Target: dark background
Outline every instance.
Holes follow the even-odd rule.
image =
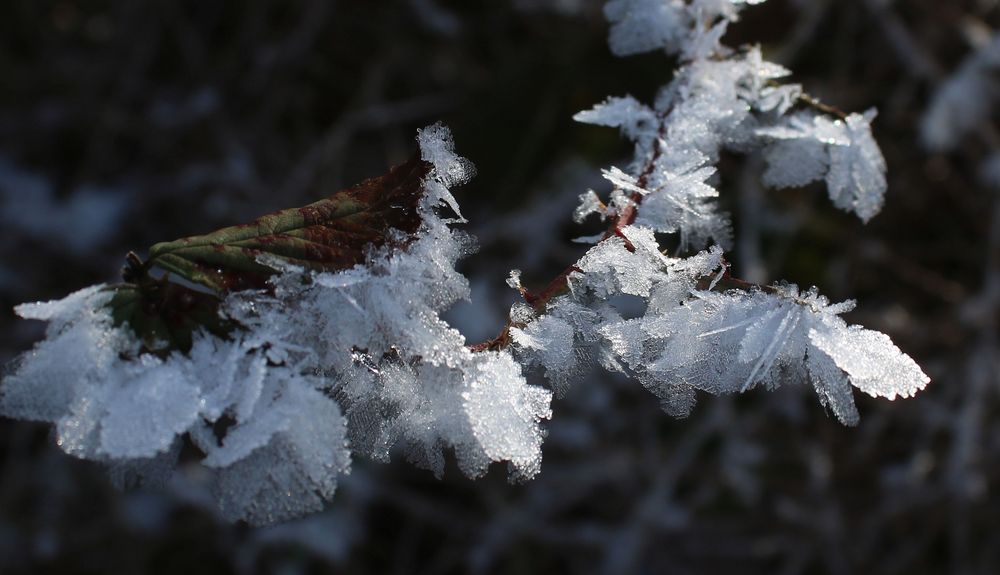
[[[691,419],[671,420],[638,384],[595,373],[555,403],[542,473],[533,483],[510,486],[500,465],[474,483],[450,466],[442,482],[401,462],[383,466],[360,461],[326,513],[263,531],[218,521],[202,495],[178,485],[164,493],[115,492],[98,465],[71,459],[53,446],[47,426],[0,420],[0,573],[521,573],[537,571],[591,573],[996,573],[1000,568],[997,306],[982,304],[986,271],[997,255],[997,195],[975,177],[991,150],[989,125],[947,153],[929,154],[919,144],[919,122],[934,91],[981,39],[1000,25],[997,1],[772,0],[749,10],[725,39],[730,46],[759,41],[766,56],[789,67],[809,92],[846,111],[881,110],[873,129],[889,163],[886,209],[867,226],[830,206],[822,186],[776,192],[759,189],[760,158],[724,157],[718,184],[737,229],[736,273],[757,280],[816,285],[834,300],[859,299],[848,320],[885,332],[924,367],[934,383],[914,399],[891,402],[860,397],[861,426],[842,428],[803,387],[731,398],[703,398]],[[243,221],[273,209],[304,204],[400,163],[414,151],[416,129],[442,119],[454,130],[458,151],[476,164],[479,175],[456,194],[482,249],[462,265],[473,280],[473,302],[453,311],[452,320],[474,342],[497,332],[512,295],[503,282],[510,267],[522,268],[529,287],[546,281],[582,252],[568,239],[593,232],[569,221],[576,195],[593,186],[604,194],[599,168],[628,161],[630,149],[613,130],[575,124],[570,116],[614,94],[650,99],[677,64],[660,53],[616,60],[605,47],[607,26],[594,0],[437,0],[83,1],[3,0],[0,11],[0,360],[7,362],[41,336],[42,326],[13,317],[16,303],[59,297],[92,283],[115,280],[125,251]]]

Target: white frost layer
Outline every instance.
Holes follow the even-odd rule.
[[[16,370],[4,380],[0,393],[0,410],[6,416],[54,422],[59,447],[75,456],[110,463],[117,473],[140,472],[146,482],[162,483],[171,472],[179,452],[175,447],[178,437],[186,433],[205,456],[203,463],[213,478],[220,507],[226,517],[262,523],[288,519],[321,508],[322,498],[332,496],[338,475],[349,469],[345,421],[337,404],[322,391],[329,384],[286,365],[268,367],[262,341],[249,334],[226,342],[204,334],[196,336],[190,354],[175,353],[164,359],[140,352],[140,345],[128,330],[114,327],[107,305],[113,293],[105,286],[93,286],[55,302],[18,306],[20,316],[49,321],[47,338],[19,360]],[[212,425],[229,425],[221,439],[212,429]]]
[[[493,461],[508,461],[515,476],[529,478],[540,470],[542,431],[538,423],[550,415],[550,392],[528,385],[509,352],[472,354],[461,335],[438,315],[469,292],[466,280],[453,267],[468,250],[468,242],[434,212],[443,205],[462,217],[448,188],[471,177],[472,165],[454,154],[449,131],[438,124],[419,132],[422,155],[433,167],[424,184],[425,194],[418,208],[424,223],[417,240],[404,251],[374,253],[366,264],[342,272],[316,274],[286,265],[272,281],[274,293],[238,292],[223,301],[223,313],[247,328],[225,341],[206,334],[196,334],[191,352],[161,358],[140,352],[140,344],[127,329],[114,327],[107,305],[113,293],[107,286],[93,286],[58,301],[18,306],[20,316],[49,322],[47,338],[21,358],[0,389],[0,412],[7,416],[55,422],[59,446],[75,456],[111,463],[117,477],[141,476],[145,482],[161,482],[176,463],[178,439],[185,434],[204,455],[201,464],[213,478],[218,505],[226,517],[261,524],[288,519],[320,508],[335,492],[338,476],[348,471],[352,452],[386,460],[394,445],[406,446],[409,459],[442,474],[445,449],[453,449],[464,472],[476,477]]]
[[[887,186],[885,160],[871,132],[870,122],[877,116],[873,109],[863,115],[851,114],[844,120],[833,121],[822,116],[794,115],[775,125],[759,129],[756,133],[774,142],[764,150],[768,168],[764,176],[765,183],[774,187],[801,186],[818,179],[825,178],[830,198],[836,207],[846,211],[852,211],[863,221],[867,222],[881,210]]]
[[[693,3],[634,0],[619,0],[606,5],[612,20],[612,48],[617,30],[656,25],[657,18],[697,18],[709,13],[722,20],[698,41],[712,38],[710,50],[689,46],[694,37],[683,36],[679,41],[687,50],[704,51],[687,58],[672,82],[662,88],[652,108],[629,96],[611,98],[573,117],[583,123],[620,128],[622,135],[635,143],[635,159],[628,167],[605,170],[605,177],[615,186],[606,208],[591,194],[583,195],[575,217],[579,220],[596,211],[608,218],[632,209],[636,199],[641,198],[635,223],[665,233],[678,233],[681,251],[701,249],[713,243],[729,248],[730,234],[729,218],[719,210],[713,179],[722,150],[746,153],[762,150],[768,166],[763,181],[773,187],[801,186],[824,178],[833,204],[867,222],[881,210],[887,186],[885,161],[871,133],[875,110],[834,119],[811,112],[790,113],[796,106],[805,107],[800,85],[776,83],[791,73],[787,69],[763,59],[760,48],[750,48],[740,55],[721,48],[715,35],[736,15],[735,4],[723,0]],[[633,31],[627,37],[638,42],[647,36]]]
[[[811,382],[819,398],[845,425],[856,425],[859,418],[853,399],[852,386],[874,397],[911,397],[930,381],[913,360],[897,348],[885,334],[846,324],[838,315],[853,308],[853,301],[832,305],[814,289],[802,294],[796,286],[788,285],[766,291],[754,289],[716,290],[722,268],[721,251],[717,248],[682,260],[661,255],[651,229],[628,225],[621,234],[592,248],[577,264],[579,271],[569,275],[569,293],[549,302],[543,315],[523,317],[524,326],[512,330],[516,352],[527,365],[540,366],[557,391],[565,392],[567,379],[581,369],[581,357],[595,357],[604,367],[634,376],[656,395],[669,413],[680,416],[688,414],[694,405],[696,389],[714,394],[743,392],[759,386],[771,389],[790,383]],[[627,320],[611,302],[624,295],[641,298],[646,308],[636,318]]]

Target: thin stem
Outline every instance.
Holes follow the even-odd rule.
[[[818,111],[835,117],[845,122],[849,115],[840,109],[822,102],[809,94],[803,93],[798,96],[798,102],[806,106],[814,109]]]

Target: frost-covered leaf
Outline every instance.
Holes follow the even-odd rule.
[[[871,133],[870,122],[875,118],[875,110],[870,110],[863,115],[851,114],[845,121],[847,134],[850,139],[849,146],[830,146],[830,168],[826,178],[829,193],[834,205],[846,211],[854,211],[862,221],[867,222],[881,210],[887,186],[885,160]]]
[[[129,367],[106,403],[106,414],[101,418],[100,433],[100,452],[119,459],[151,457],[166,450],[174,443],[175,437],[185,432],[198,418],[202,405],[198,384],[187,379],[179,362],[165,362],[147,354]]]
[[[765,183],[774,187],[800,186],[825,176],[830,198],[835,206],[846,211],[852,211],[866,223],[881,210],[887,185],[885,160],[872,135],[870,125],[876,114],[872,109],[863,115],[852,114],[842,121],[833,121],[823,116],[799,114],[784,119],[781,123],[756,129],[757,135],[771,141],[764,154],[768,167],[764,177]]]
[[[46,338],[36,345],[30,356],[23,356],[13,363],[9,374],[5,374],[0,392],[0,411],[9,417],[39,421],[56,422],[70,411],[79,394],[86,389],[90,381],[99,380],[116,360],[118,354],[134,348],[126,334],[111,329],[111,317],[102,310],[113,294],[99,285],[77,291],[61,300],[18,305],[14,310],[23,318],[47,321]]]
[[[850,391],[851,384],[869,394],[892,398],[898,395],[908,397],[924,387],[928,380],[916,364],[891,343],[887,335],[854,326],[849,327],[836,315],[851,308],[854,302],[832,305],[814,290],[801,294],[797,287],[788,285],[771,292],[734,290],[726,292],[703,291],[694,293],[694,298],[679,306],[651,309],[641,318],[614,329],[627,329],[632,343],[627,347],[615,344],[615,352],[665,404],[675,403],[670,394],[681,393],[680,405],[687,404],[685,386],[716,394],[742,392],[759,385],[772,389],[787,383],[812,382],[822,404],[829,407],[842,422],[853,426],[858,418]],[[635,349],[635,340],[643,340],[642,350]]]
[[[871,396],[892,399],[899,397],[910,397],[925,387],[929,379],[911,358],[898,349],[885,334],[855,326],[846,327],[837,325],[818,327],[810,330],[809,339],[816,348],[830,357],[848,376],[852,384]]]
[[[524,328],[512,328],[511,333],[514,343],[530,357],[530,362],[541,365],[558,393],[566,389],[572,376],[577,375],[577,367],[576,332],[572,325],[551,310],[537,320],[530,323]]]
[[[812,383],[822,405],[829,408],[843,424],[850,426],[858,425],[860,417],[854,402],[850,383],[846,375],[827,354],[814,352],[806,354],[805,365]]]
[[[484,352],[485,357],[475,363],[466,375],[468,390],[464,393],[465,407],[471,422],[473,433],[486,456],[493,461],[509,461],[519,478],[530,479],[539,472],[541,463],[541,445],[544,435],[538,426],[539,420],[551,418],[551,394],[544,389],[527,385],[520,373],[520,367],[508,353]]]
[[[346,423],[335,401],[306,385],[292,384],[286,387],[271,410],[276,410],[283,414],[284,424],[256,448],[218,471],[215,489],[222,514],[231,520],[243,519],[256,526],[290,519],[323,509],[323,502],[332,498],[337,486],[339,476],[350,468],[350,454],[346,440]]]
[[[652,288],[646,313],[656,314],[670,310],[688,300],[699,284],[710,278],[709,289],[714,288],[715,282],[725,270],[723,266],[723,250],[719,245],[685,258],[671,260],[667,268],[666,276],[667,280],[659,283]]]
[[[800,187],[823,178],[829,168],[829,154],[826,145],[817,140],[806,139],[804,140],[780,140],[773,143],[765,149],[764,156],[767,166],[762,178],[766,186],[777,188]]]
[[[767,163],[767,169],[764,174],[764,183],[772,187],[798,187],[823,178],[829,170],[830,158],[829,147],[833,145],[850,145],[850,139],[843,124],[831,120],[825,117],[806,114],[796,114],[783,119],[780,124],[759,128],[755,133],[772,142],[764,149],[764,157]]]

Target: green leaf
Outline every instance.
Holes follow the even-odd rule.
[[[263,216],[248,224],[229,227],[207,234],[156,244],[150,250],[149,259],[143,264],[143,271],[157,267],[209,288],[220,294],[245,289],[262,287],[275,270],[257,262],[262,255],[269,255],[309,269],[331,271],[346,269],[364,262],[371,248],[394,243],[405,244],[413,239],[421,224],[417,206],[423,191],[423,182],[431,165],[415,157],[386,174],[341,191],[328,198],[301,208],[287,209]]]
[[[141,284],[124,284],[108,287],[116,293],[108,304],[115,325],[127,325],[143,343],[142,353],[153,353],[164,356],[175,350],[186,352],[191,349],[193,336],[196,331],[203,329],[221,338],[227,338],[239,325],[220,316],[219,311],[220,299],[212,294],[199,291],[177,284],[164,281],[148,281]]]

